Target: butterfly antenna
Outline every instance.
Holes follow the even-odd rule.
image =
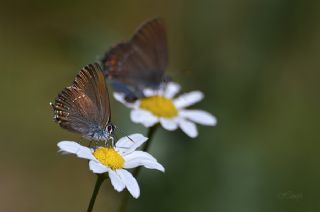
[[[115,125],[114,124],[115,129],[116,129],[123,133],[120,129],[121,128],[119,128]],[[130,141],[134,143],[134,141],[128,136],[126,136]],[[120,148],[127,149],[131,149],[129,147],[125,147],[121,146]],[[116,138],[117,142],[118,140],[118,139],[117,135],[113,132],[113,134]]]
[[[165,78],[164,78],[160,84],[159,89],[158,87],[157,91],[158,96],[162,90],[163,93],[164,94],[167,87],[169,81]]]
[[[166,77],[163,79],[164,89],[166,89],[169,83],[169,79],[170,78]]]
[[[123,131],[115,125],[114,124],[115,129],[119,130],[121,133],[125,135],[124,131]],[[133,144],[134,142],[130,137],[126,135],[127,139],[128,138]]]

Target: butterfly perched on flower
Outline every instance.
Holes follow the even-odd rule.
[[[103,140],[105,141],[109,139],[115,127],[111,122],[111,113],[108,92],[104,76],[100,67],[97,63],[93,63],[86,66],[80,70],[72,84],[72,85],[65,88],[60,92],[56,98],[54,103],[50,103],[54,112],[54,119],[61,127],[73,132],[80,134],[84,137],[93,140]]]
[[[216,125],[216,118],[209,113],[199,110],[188,109],[186,108],[203,99],[204,95],[201,91],[195,91],[183,94],[175,99],[176,94],[180,91],[180,85],[171,81],[169,83],[165,71],[168,64],[168,52],[166,32],[165,27],[161,19],[156,18],[146,22],[137,30],[129,41],[121,43],[112,48],[107,52],[102,60],[104,74],[110,81],[113,86],[115,99],[132,109],[130,115],[132,122],[142,124],[146,127],[151,127],[159,123],[164,129],[172,131],[181,128],[189,137],[196,137],[198,133],[195,123],[212,126]]]
[[[109,50],[105,55],[101,61],[103,67],[103,71],[106,77],[110,80],[113,87],[116,92],[120,92],[125,94],[128,101],[133,101],[144,96],[143,91],[146,88],[157,89],[166,78],[164,72],[168,63],[168,54],[166,30],[163,21],[159,17],[146,22],[139,27],[129,41],[120,43]]]

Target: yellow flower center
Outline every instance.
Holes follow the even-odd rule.
[[[148,97],[141,99],[140,104],[140,108],[150,111],[152,114],[158,117],[172,118],[176,116],[178,113],[177,109],[176,108],[171,99],[166,98],[162,96],[152,96]]]
[[[103,164],[106,166],[111,168],[112,169],[119,169],[123,168],[125,160],[124,159],[114,148],[98,147],[93,153],[93,154],[97,160],[98,160]]]

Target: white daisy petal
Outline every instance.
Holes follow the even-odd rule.
[[[165,170],[164,168],[160,163],[151,161],[142,161],[136,160],[132,160],[130,161],[125,163],[125,164],[124,168],[128,169],[133,168],[135,168],[139,166],[144,166],[146,168],[150,169],[154,169],[164,172]]]
[[[125,103],[126,103],[124,96],[124,94],[122,93],[114,92],[113,95],[116,100],[124,104]]]
[[[158,93],[157,92],[159,91],[155,90],[148,88],[147,88],[143,90],[143,95],[147,97],[157,95]]]
[[[159,163],[157,161],[153,156],[146,152],[140,151],[135,151],[125,156],[124,157],[125,161],[124,168],[134,168],[139,166],[143,166],[150,169],[156,169],[160,171],[164,172],[164,167]]]
[[[76,142],[72,141],[62,141],[57,144],[61,151],[73,154],[76,154],[78,157],[91,160],[95,160],[95,158],[92,154],[91,150],[87,147],[81,145]]]
[[[214,126],[216,125],[217,121],[215,117],[209,113],[201,110],[181,110],[180,112],[179,110],[179,115],[182,117],[186,118],[197,123],[205,125]]]
[[[116,170],[116,172],[120,177],[125,184],[128,190],[134,198],[138,198],[140,195],[140,189],[138,184],[136,180],[132,175],[131,173],[126,170],[122,169],[120,169]]]
[[[132,160],[136,160],[153,161],[157,161],[152,155],[146,152],[142,151],[135,151],[131,153],[124,156],[125,161],[127,162]]]
[[[130,108],[133,108],[137,106],[137,101],[133,103],[130,103],[125,100],[125,95],[122,93],[114,92],[113,95],[116,100],[120,102],[126,106]]]
[[[193,122],[188,121],[182,118],[180,119],[179,120],[179,125],[183,132],[185,132],[188,136],[193,138],[197,137],[198,133],[196,126]]]
[[[160,118],[160,122],[162,127],[167,130],[172,131],[177,129],[178,125],[176,120],[174,119],[172,119]]]
[[[109,172],[109,176],[111,183],[116,191],[120,192],[125,188],[125,184],[122,180],[120,176],[116,173],[117,172],[110,169]]]
[[[204,96],[204,94],[202,92],[198,91],[191,91],[193,92],[186,93],[182,95],[175,99],[174,100],[174,104],[178,109],[187,107],[196,103],[202,100]]]
[[[89,167],[92,172],[99,174],[104,173],[108,171],[108,168],[100,163],[100,162],[93,160],[92,159],[89,163]]]
[[[134,150],[140,146],[146,141],[149,139],[147,138],[141,134],[132,134],[124,137],[123,137],[116,142],[116,145],[115,145],[118,151],[123,154],[127,154],[134,151]]]
[[[154,116],[151,112],[145,110],[137,109],[135,109],[130,112],[131,120],[135,123],[140,123],[144,125],[146,127],[150,127],[157,123],[158,122],[158,118]]]
[[[181,87],[179,84],[173,82],[169,82],[166,87],[164,94],[165,97],[171,99],[180,91]]]

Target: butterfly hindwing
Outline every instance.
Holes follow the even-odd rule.
[[[86,137],[91,137],[100,130],[104,130],[106,126],[110,121],[110,110],[109,99],[104,76],[99,65],[97,64],[91,64],[81,69],[81,70],[76,77],[71,86],[67,87],[59,93],[57,98],[52,106],[54,110],[54,117],[61,127],[80,134]]]

